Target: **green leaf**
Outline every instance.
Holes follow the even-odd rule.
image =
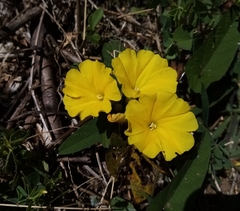
[[[102,145],[104,146],[102,147],[108,148],[110,144],[110,138],[112,131],[112,123],[110,123],[107,119],[107,114],[103,112],[102,111],[99,115],[96,125],[99,131],[100,136]]]
[[[120,41],[116,40],[113,40],[109,41],[110,42],[104,44],[102,50],[102,56],[104,64],[108,67],[111,67],[111,63],[112,59],[118,56],[118,54],[124,50],[124,46],[123,45]]]
[[[90,30],[94,30],[98,23],[99,23],[103,16],[103,9],[100,8],[96,10],[89,16],[88,21],[88,23],[90,27]]]
[[[214,31],[209,35],[207,39],[203,44],[196,52],[188,62],[186,66],[186,73],[190,87],[194,92],[199,93],[201,92],[201,88],[202,82],[206,89],[212,82],[220,80],[228,69],[235,55],[238,45],[237,45],[240,40],[240,36],[238,30],[237,31],[238,24],[235,20],[237,15],[231,10],[229,12],[225,13]]]
[[[10,140],[12,143],[17,143],[22,141],[29,135],[27,131],[23,130],[19,130],[15,131],[12,135],[11,133]]]
[[[153,8],[155,8],[160,4],[161,0],[148,0],[148,7]]]
[[[206,124],[204,125],[208,125],[209,111],[209,102],[208,95],[204,86],[204,84],[202,84],[201,94],[202,106],[202,116],[203,122]]]
[[[187,160],[182,168],[169,185],[155,197],[150,201],[149,207],[149,211],[158,211],[163,209],[163,207],[165,211],[174,211],[172,210],[183,211],[194,210],[192,206],[193,206],[197,195],[196,194],[201,187],[207,171],[210,157],[210,152],[211,142],[212,138],[208,131],[205,131],[205,134],[201,143],[198,149],[198,155],[192,160]],[[190,207],[185,207],[186,204]],[[188,198],[191,197],[191,199]]]
[[[88,40],[94,44],[98,44],[99,40],[100,42],[101,37],[98,33],[95,33],[91,34],[87,34],[87,40]]]
[[[169,30],[172,26],[172,21],[171,17],[170,17],[166,15],[160,15],[159,20],[161,24],[162,33],[163,32],[168,32],[169,34]]]
[[[173,42],[173,39],[170,37],[169,32],[165,31],[162,32],[163,42],[163,46],[167,48],[171,46]]]
[[[24,189],[20,186],[17,186],[16,191],[17,191],[18,199],[19,200],[20,200],[24,197],[27,197],[28,195]]]
[[[219,138],[226,129],[230,121],[230,117],[228,117],[223,121],[225,122],[223,122],[220,124],[219,124],[218,128],[214,131],[212,135],[213,139]]]
[[[123,199],[119,197],[114,197],[111,201],[111,210],[114,211],[136,211],[132,204],[124,199]]]
[[[132,13],[139,12],[138,15],[146,16],[148,14],[145,12],[140,12],[142,11],[146,9],[142,7],[134,7],[134,6],[130,8],[130,13]]]
[[[213,151],[214,156],[218,159],[222,160],[223,158],[223,152],[219,149],[220,148],[216,145]]]
[[[191,50],[192,46],[192,41],[193,43],[192,36],[187,30],[184,30],[182,26],[180,27],[179,27],[174,31],[173,35],[173,39],[176,43],[178,47],[184,50]]]
[[[86,123],[75,132],[71,135],[62,143],[58,149],[58,151],[60,155],[64,155],[73,153],[78,152],[84,149],[88,148],[94,144],[100,141],[100,137],[98,129],[96,125],[97,119],[98,118],[95,118]]]
[[[147,1],[148,3],[148,7],[151,8],[156,8],[160,3],[163,8],[164,6],[164,8],[169,6],[169,1],[167,0],[149,0]]]
[[[33,187],[37,185],[40,181],[40,175],[36,172],[35,171],[31,173],[25,177],[26,181],[28,185],[29,189],[33,189]]]

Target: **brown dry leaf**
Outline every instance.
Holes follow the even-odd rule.
[[[74,38],[75,40],[76,35],[72,32],[69,32],[65,34],[64,37],[64,42],[63,47],[67,46]]]
[[[117,180],[119,172],[122,166],[126,164],[128,159],[127,158],[130,153],[129,152],[131,151],[132,147],[128,145],[127,141],[124,141],[121,135],[113,132],[110,138],[110,147],[107,151],[105,155],[105,158],[108,169],[111,175]]]
[[[149,182],[145,185],[143,185],[141,179],[138,174],[136,170],[137,165],[138,166],[141,166],[140,158],[136,152],[133,152],[131,156],[131,157],[134,161],[131,162],[130,165],[129,165],[132,171],[132,173],[130,177],[130,185],[134,199],[135,203],[140,203],[146,199],[148,195],[151,195],[152,193],[153,185]]]

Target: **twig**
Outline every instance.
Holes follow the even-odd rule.
[[[86,170],[97,179],[101,181],[103,181],[103,179],[93,170],[87,165],[83,165],[83,168]]]
[[[76,19],[76,35],[77,33],[76,42],[76,46],[77,44],[79,39],[80,31],[80,25],[81,21],[80,14],[80,0],[76,0],[77,4],[76,9],[77,7],[76,14],[77,18]]]
[[[22,98],[24,93],[29,85],[30,79],[31,78],[29,78],[20,92],[17,96],[13,103],[12,103],[10,108],[9,108],[7,112],[3,117],[2,121],[6,119],[8,119],[9,116],[12,112],[14,108],[15,110],[16,105],[18,102],[20,98]]]
[[[54,78],[52,71],[52,69],[49,62],[46,58],[43,57],[41,61],[42,62],[41,67],[41,81],[42,101],[43,103],[45,111],[48,112],[58,111],[58,106],[59,100],[54,83],[55,83]],[[53,131],[54,137],[57,138],[62,134],[63,134],[63,131],[59,130],[54,130],[62,127],[61,121],[60,117],[56,115],[57,116],[47,116],[48,120],[50,126]],[[49,143],[46,142],[47,146]]]
[[[127,14],[123,14],[118,17],[119,18],[125,17],[128,16],[136,15],[137,14],[149,12],[153,10],[153,8],[149,9],[147,9],[134,12],[129,13]]]
[[[12,115],[8,122],[7,128],[5,129],[10,129],[12,127],[13,123],[14,122],[12,122],[15,117],[20,113],[21,113],[21,112],[25,107],[27,103],[28,103],[31,98],[31,94],[29,91],[20,103],[18,107],[17,107],[15,111]]]
[[[91,120],[92,118],[93,117],[88,117],[86,118],[82,121],[79,122],[77,126],[76,124],[76,127],[70,129],[62,135],[57,139],[55,140],[47,146],[47,149],[50,149],[62,143],[62,141],[66,138],[77,129],[83,125],[87,122]]]
[[[220,122],[224,120],[224,117],[222,116],[220,116],[213,124],[209,129],[211,132],[219,123]]]
[[[71,171],[71,169],[69,163],[71,162],[67,162],[68,170],[70,177],[70,179],[72,183],[73,191],[75,193],[77,200],[79,198],[79,194],[77,190],[77,185],[74,183],[73,178]]]
[[[235,173],[232,184],[230,191],[230,195],[233,195],[234,193],[235,188],[237,184],[238,176],[239,178],[239,173],[238,172],[233,169],[233,171],[235,171]]]
[[[116,32],[118,34],[120,34],[121,33],[115,25],[104,15],[103,16],[109,23]],[[88,0],[92,5],[95,9],[98,9],[97,5],[91,0]]]
[[[57,162],[80,162],[87,163],[91,163],[90,159],[87,157],[65,157],[61,158],[57,158]]]
[[[120,15],[116,18],[121,18],[125,21],[138,26],[142,26],[142,24],[135,20],[132,16],[128,16],[128,14],[123,14],[119,8],[117,6],[116,8]]]
[[[30,72],[30,77],[29,86],[28,86],[30,91],[35,105],[37,110],[40,111],[40,107],[37,100],[35,93],[35,91],[32,86],[33,82],[33,79],[35,66],[37,59],[37,51],[35,50],[33,51],[32,64]],[[44,11],[42,11],[42,14],[40,18],[39,24],[37,30],[34,31],[36,32],[35,37],[34,46],[40,46],[42,45],[37,42],[39,42],[39,39],[40,29],[42,29],[42,23],[44,15]],[[45,120],[42,114],[40,112],[39,115],[43,125],[43,131],[48,132],[48,128]],[[47,146],[52,140],[52,138],[50,132],[48,135],[48,139],[47,140],[43,140]],[[41,36],[43,36],[43,30],[41,30],[42,34],[41,32]],[[43,41],[41,40],[40,40],[41,43]]]
[[[82,40],[85,41],[86,33],[86,29],[87,15],[87,0],[85,0],[84,3],[84,18],[83,27],[83,31]]]
[[[219,192],[223,192],[222,191],[214,175],[212,173],[212,178],[214,181],[214,183],[216,187]]]
[[[98,152],[95,153],[98,165],[100,173],[102,177],[105,184],[106,186],[107,184],[107,182],[102,170],[102,166],[100,160]]]
[[[51,209],[55,210],[59,209],[72,210],[85,210],[83,211],[92,210],[111,210],[111,208],[89,208],[73,207],[68,207],[62,206],[56,207],[58,206],[53,207],[47,206],[37,206],[24,205],[20,205],[10,204],[0,203],[0,206],[3,207],[11,207],[28,208],[30,206],[32,210],[33,209]]]
[[[79,52],[71,40],[69,40],[67,35],[65,31],[61,26],[57,20],[49,13],[43,5],[40,5],[40,6],[47,14],[56,24],[61,32],[62,32],[67,40],[71,45],[80,61],[81,61],[81,57]]]
[[[9,120],[5,121],[7,123],[15,121],[30,115],[33,115],[38,116],[40,112],[41,113],[44,114],[48,116],[55,116],[61,114],[66,116],[67,114],[67,112],[61,111],[45,112],[47,111],[27,111],[23,113],[18,115],[19,116],[15,116],[15,112]],[[25,101],[25,98],[22,100]],[[69,128],[68,126],[67,128]]]
[[[76,56],[73,54],[72,54],[66,50],[62,49],[58,46],[56,42],[52,36],[53,35],[47,34],[46,37],[46,42],[49,48],[50,48],[54,50],[58,53],[59,51],[62,54],[63,58],[69,60],[69,61],[74,63],[75,62],[82,62],[81,57],[80,59]],[[47,55],[47,52],[44,53]]]
[[[37,7],[29,8],[27,9],[25,14],[19,16],[15,18],[14,19],[14,20],[7,25],[6,28],[10,30],[12,33],[19,29],[21,27],[28,22],[31,21],[39,15],[41,15],[40,14],[42,10],[40,7],[36,6]],[[0,31],[0,42],[6,40],[9,35],[7,32],[2,29]]]
[[[65,167],[63,162],[60,162],[59,164],[60,166],[63,170],[65,174],[65,177],[68,178],[68,173]]]
[[[154,37],[155,40],[157,45],[158,51],[162,54],[163,53],[161,43],[159,39],[159,35],[156,33]]]
[[[110,177],[109,181],[108,181],[104,190],[102,194],[102,197],[99,203],[100,206],[102,203],[103,203],[105,195],[106,195],[107,190],[110,183],[114,183],[114,177]],[[111,198],[112,196],[112,190],[111,192]]]

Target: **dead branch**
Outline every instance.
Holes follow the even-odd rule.
[[[0,42],[2,42],[6,40],[8,37],[10,32],[10,34],[14,34],[16,30],[17,30],[25,24],[32,20],[38,16],[39,16],[42,10],[40,7],[36,6],[37,7],[30,8],[26,10],[25,14],[20,15],[18,18],[16,18],[6,26],[5,27],[0,29]]]
[[[56,90],[54,78],[49,62],[45,57],[44,59],[43,57],[41,67],[42,65],[41,76],[41,83],[42,99],[44,107],[46,112],[51,112],[56,111],[58,110],[59,98],[57,93]],[[56,139],[57,138],[62,134],[62,130],[55,130],[62,127],[60,118],[57,114],[56,116],[48,116],[48,120],[54,135]]]

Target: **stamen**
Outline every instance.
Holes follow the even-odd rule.
[[[134,91],[139,92],[140,92],[140,90],[137,86],[136,88],[135,86]]]
[[[153,130],[157,128],[157,126],[154,122],[150,122],[152,123],[149,125],[150,130]]]
[[[97,99],[102,101],[104,97],[104,95],[100,94],[99,94],[95,97],[97,97]]]

